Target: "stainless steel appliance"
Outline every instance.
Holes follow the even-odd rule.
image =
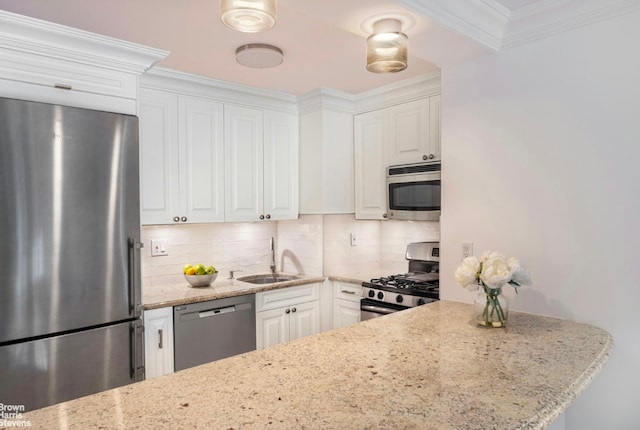
[[[30,410],[144,379],[139,254],[140,249],[138,123],[137,117],[26,101],[0,98],[0,403],[23,406]]]
[[[441,166],[439,162],[433,163],[428,163],[394,166],[387,167],[387,187],[386,191],[387,203],[387,211],[386,215],[389,219],[439,221],[441,209]]]
[[[240,296],[174,307],[174,344],[175,358],[174,365],[176,371],[246,352],[256,350],[256,329],[255,294],[249,294]]]
[[[371,319],[439,300],[439,242],[415,242],[407,245],[406,258],[409,262],[407,273],[392,275],[385,277],[371,279],[369,282],[362,282],[361,320]]]

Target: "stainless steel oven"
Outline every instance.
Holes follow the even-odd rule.
[[[439,242],[416,242],[407,245],[406,258],[409,262],[408,272],[406,273],[377,278],[362,283],[361,317],[362,321],[379,317],[439,300]]]

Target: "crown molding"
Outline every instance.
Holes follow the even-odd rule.
[[[441,92],[441,74],[439,70],[433,72],[380,87],[358,94],[354,96],[354,113],[362,113],[416,100],[422,98],[440,94]]]
[[[170,52],[105,36],[4,11],[0,11],[0,49],[6,49],[51,58],[60,59],[77,63],[91,65],[140,75],[167,56]]]
[[[636,0],[614,0],[603,6],[602,0],[566,0],[558,2],[557,0],[545,0],[527,7],[516,10],[509,21],[508,28],[502,43],[502,48],[507,49],[569,31],[595,23],[640,10],[640,3]]]
[[[489,48],[497,51],[500,47],[505,27],[509,17],[509,11],[494,0],[467,0],[463,1],[441,0],[394,0],[399,4],[436,21],[464,35]]]
[[[354,96],[348,93],[343,92],[327,88],[319,88],[306,94],[302,95],[297,98],[298,107],[301,113],[306,112],[310,112],[318,110],[327,110],[342,113],[347,113],[352,114],[354,109]]]
[[[165,91],[212,99],[223,102],[247,106],[279,110],[294,113],[298,112],[296,96],[280,92],[272,91],[235,83],[182,72],[171,69],[157,67],[150,70],[140,77],[140,87]]]

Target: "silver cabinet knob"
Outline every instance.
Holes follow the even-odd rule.
[[[427,160],[428,158],[428,156],[427,155],[423,155],[422,158],[423,160]]]
[[[266,216],[266,219],[270,219],[271,217],[268,213]]]
[[[291,312],[290,309],[286,309],[285,312],[287,314],[289,314]]]
[[[435,158],[435,155],[433,154],[429,154],[429,157],[427,158],[431,159]]]
[[[187,221],[187,217],[185,216],[184,215],[181,219],[182,222],[186,222]]]
[[[381,216],[384,218],[387,218],[388,217],[387,213],[385,213]]]
[[[292,312],[294,312],[295,313],[297,309],[294,307],[292,310]]]
[[[180,218],[176,216],[176,217],[173,218],[174,222],[179,222],[180,220]]]
[[[262,220],[264,220],[265,216],[264,218],[264,215],[260,215],[259,219]]]

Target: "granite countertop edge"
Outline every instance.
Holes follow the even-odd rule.
[[[151,287],[145,290],[143,294],[143,306],[144,310],[149,310],[195,303],[232,297],[310,284],[315,283],[321,283],[325,281],[325,276],[313,276],[297,275],[299,279],[269,284],[254,284],[237,280],[237,279],[214,282],[210,287],[198,288],[192,287],[186,283],[170,284]]]

